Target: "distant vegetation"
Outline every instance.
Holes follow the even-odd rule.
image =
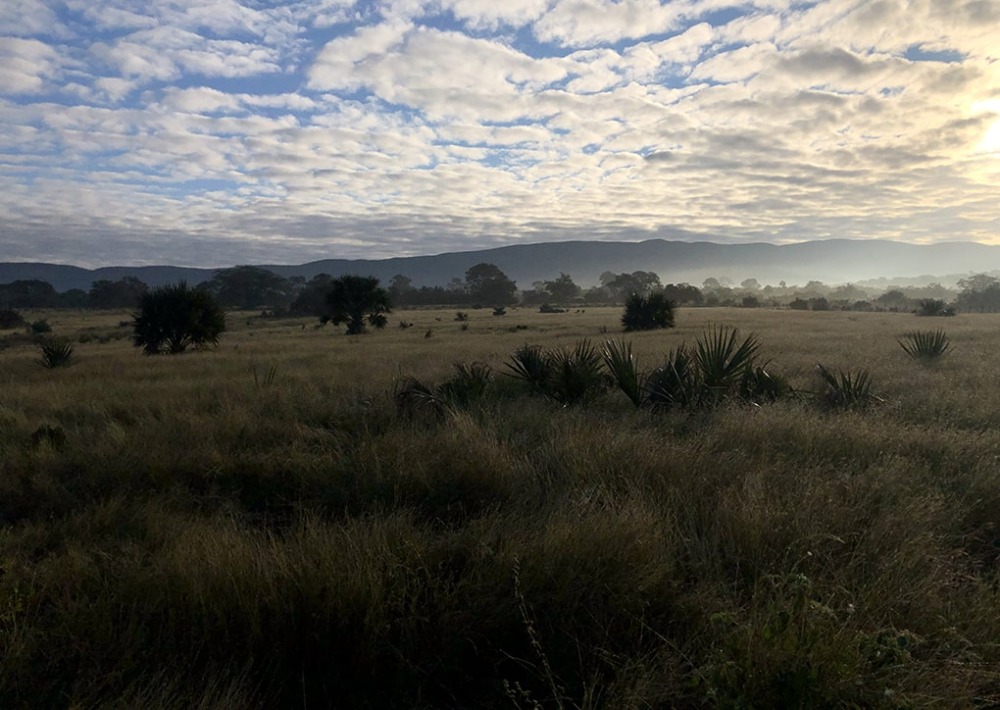
[[[848,284],[830,286],[814,280],[802,285],[763,285],[752,277],[735,284],[726,279],[706,278],[700,287],[684,283],[662,283],[658,274],[645,271],[626,273],[603,272],[598,285],[582,288],[568,273],[521,288],[494,264],[482,263],[469,268],[462,277],[455,276],[447,285],[415,286],[411,278],[398,273],[384,286],[393,307],[457,306],[471,308],[504,308],[512,306],[563,308],[623,304],[633,293],[643,297],[659,294],[679,307],[703,307],[787,308],[792,310],[911,311],[924,315],[946,315],[951,312],[1000,312],[1000,280],[988,274],[976,274],[959,281],[957,290],[935,284],[876,289]],[[300,277],[286,278],[260,267],[242,265],[220,270],[200,287],[211,294],[226,309],[257,310],[273,315],[323,315],[334,276],[320,273],[308,280]],[[115,281],[96,280],[89,291],[74,290],[59,294],[45,281],[22,280],[0,285],[0,310],[69,308],[134,309],[148,286],[132,276]],[[928,310],[930,304],[936,304],[937,310]]]

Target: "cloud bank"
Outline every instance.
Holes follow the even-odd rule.
[[[1000,3],[977,0],[619,0],[324,0],[271,3],[230,0],[166,0],[141,5],[125,0],[7,0],[0,13],[0,260],[44,260],[85,265],[161,263],[192,265],[303,261],[331,257],[388,257],[558,239],[641,239],[682,229],[727,241],[793,241],[837,237],[1000,242]]]

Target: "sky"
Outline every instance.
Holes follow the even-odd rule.
[[[158,264],[225,266],[241,263],[299,263],[326,258],[383,258],[572,239],[637,240],[653,238],[780,243],[833,238],[1000,242],[1000,0],[362,0],[0,0],[0,261],[43,261],[84,266]]]

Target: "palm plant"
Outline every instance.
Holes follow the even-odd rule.
[[[602,360],[601,352],[587,339],[579,342],[571,349],[559,349],[547,354],[550,364],[546,393],[554,399],[565,404],[575,403],[592,397],[605,389],[607,382],[601,368]]]
[[[36,362],[43,367],[50,369],[69,366],[72,362],[74,349],[72,345],[64,341],[47,341],[40,344],[41,358]]]
[[[610,373],[613,380],[632,402],[635,407],[640,407],[644,400],[644,391],[643,378],[638,369],[637,361],[632,352],[631,344],[623,339],[616,341],[606,340],[602,353],[604,362]]]
[[[950,340],[943,330],[928,331],[916,331],[905,334],[898,342],[905,352],[912,358],[927,362],[932,361],[942,356],[950,350]]]
[[[832,408],[841,409],[864,409],[883,400],[874,394],[869,373],[865,369],[854,373],[841,371],[834,373],[826,368],[821,364],[817,364],[817,371],[823,383],[823,390],[818,394],[821,400]]]
[[[658,292],[645,296],[633,293],[626,299],[625,310],[621,320],[625,331],[649,330],[660,328],[669,328],[674,326],[674,314],[675,304],[662,293]]]
[[[535,392],[541,392],[545,390],[551,369],[551,364],[547,355],[541,346],[525,344],[514,351],[507,363],[508,368],[513,376],[525,380]]]
[[[665,407],[677,406],[684,407],[694,404],[700,399],[700,380],[694,358],[688,348],[684,344],[669,351],[663,365],[653,370],[646,378],[647,397],[650,404]]]
[[[748,370],[752,369],[760,347],[756,334],[752,333],[738,343],[738,329],[719,325],[706,333],[696,342],[694,357],[700,376],[700,383],[709,399],[717,401],[725,397],[736,389]]]

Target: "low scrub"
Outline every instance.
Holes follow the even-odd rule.
[[[668,352],[662,365],[647,373],[640,373],[630,345],[624,341],[607,341],[603,351],[604,362],[615,383],[636,407],[646,405],[670,407],[712,407],[724,401],[734,399],[747,402],[773,401],[794,393],[785,379],[768,372],[766,363],[759,363],[760,344],[756,335],[752,333],[741,339],[736,329],[720,326],[704,333],[690,349],[685,343]]]
[[[447,410],[468,405],[484,397],[492,380],[492,368],[482,363],[463,364],[458,363],[454,365],[455,373],[450,379],[437,386],[429,386],[412,377],[405,379],[398,383],[393,395],[399,410],[407,412],[411,412],[428,409],[440,414]]]
[[[56,340],[41,342],[40,349],[40,357],[37,363],[47,369],[53,369],[62,367],[66,367],[72,364],[74,349],[72,345],[66,341]]]
[[[856,372],[846,371],[833,372],[819,363],[816,369],[822,383],[822,388],[817,395],[820,401],[829,407],[835,409],[848,409],[863,410],[884,400],[874,394],[871,379],[867,370],[861,370]]]
[[[944,331],[940,330],[933,331],[916,331],[907,333],[898,341],[903,350],[914,359],[926,362],[938,359],[950,350],[950,340]]]
[[[541,394],[563,404],[572,404],[591,399],[605,391],[609,383],[602,367],[602,353],[588,340],[579,341],[573,348],[559,348],[546,350],[536,345],[524,345],[513,353],[507,364],[511,375],[526,382],[534,393]]]
[[[625,305],[625,311],[621,319],[623,327],[626,332],[658,329],[675,327],[674,310],[676,305],[662,293],[654,293],[644,296],[633,293],[627,299]]]

